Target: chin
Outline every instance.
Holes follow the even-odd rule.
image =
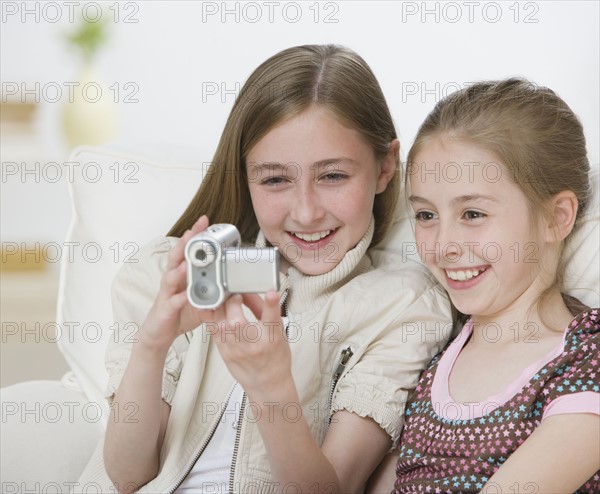
[[[340,263],[337,262],[335,263],[307,263],[305,264],[301,263],[297,263],[294,267],[304,274],[306,275],[313,276],[321,275],[331,271]]]
[[[478,307],[474,306],[472,302],[470,303],[466,302],[463,300],[455,300],[451,298],[452,303],[457,310],[463,314],[471,316],[474,314],[479,314],[482,310]]]

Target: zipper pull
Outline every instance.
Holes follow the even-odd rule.
[[[334,373],[334,379],[339,379],[345,368],[348,361],[353,356],[353,352],[350,346],[346,348],[341,351],[341,358],[339,363]]]

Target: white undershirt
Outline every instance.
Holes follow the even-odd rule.
[[[189,493],[202,494],[227,494],[238,422],[240,417],[243,388],[236,382],[224,413],[214,433],[207,446],[185,479],[175,492],[175,494]]]
[[[229,490],[229,484],[236,434],[241,412],[241,407],[244,391],[240,384],[236,383],[228,402],[224,413],[211,439],[192,469],[174,494],[227,494]],[[282,316],[283,325],[287,328],[289,321],[288,316]]]

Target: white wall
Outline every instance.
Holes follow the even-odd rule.
[[[522,75],[556,90],[579,115],[586,130],[591,163],[599,162],[599,2],[582,1],[490,2],[485,1],[445,2],[340,1],[330,2],[170,2],[102,2],[102,16],[113,18],[118,10],[120,19],[111,27],[112,37],[95,64],[107,99],[115,95],[108,87],[117,82],[122,97],[137,86],[136,103],[118,102],[119,140],[175,143],[203,147],[204,160],[209,162],[235,95],[220,92],[210,95],[202,88],[223,86],[234,91],[260,62],[281,49],[302,43],[339,43],[353,48],[368,61],[383,87],[398,128],[405,155],[419,125],[436,101],[448,91],[476,80]],[[1,63],[3,88],[9,82],[26,83],[30,89],[40,82],[39,153],[46,153],[49,159],[66,159],[67,151],[58,125],[63,105],[69,99],[64,82],[75,81],[80,65],[61,38],[75,27],[69,16],[78,21],[85,14],[93,18],[96,11],[94,2],[2,2]],[[2,180],[2,240],[61,240],[68,224],[68,201],[64,184],[34,184]],[[52,82],[65,87],[64,97],[54,104],[44,100],[43,87]],[[36,95],[13,95],[31,101]],[[20,153],[14,145],[10,153]],[[3,150],[12,143],[2,142]],[[7,161],[7,150],[1,160]],[[51,23],[60,14],[61,20]]]

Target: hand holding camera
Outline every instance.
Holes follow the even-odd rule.
[[[167,257],[166,269],[161,278],[159,289],[153,304],[139,331],[140,342],[145,346],[155,349],[167,350],[178,336],[195,328],[204,322],[202,312],[191,306],[187,300],[186,263],[184,252],[185,247],[190,239],[208,228],[209,222],[207,216],[201,216],[194,225],[181,236],[171,248]]]
[[[191,306],[204,310],[199,312],[206,316],[205,324],[210,322],[211,335],[230,371],[247,392],[269,388],[270,383],[279,382],[282,376],[291,372],[291,353],[284,332],[280,314],[279,297],[276,293],[279,289],[279,252],[277,248],[266,248],[242,247],[240,234],[235,226],[228,224],[215,224],[189,238],[184,250],[187,273],[187,297]],[[248,323],[242,308],[245,304],[254,315],[258,322]],[[256,293],[268,293],[263,301]],[[229,297],[234,294],[249,294],[242,297]],[[240,336],[232,339],[233,332]]]
[[[279,290],[279,253],[276,247],[264,248],[242,247],[240,233],[233,224],[216,224],[190,238],[185,247],[185,256],[187,268],[187,293],[190,304],[199,309],[214,309],[223,304],[230,295],[236,293],[262,293]]]
[[[155,348],[168,348],[176,337],[199,326],[207,315],[201,309],[209,310],[218,308],[234,293],[260,293],[279,289],[279,254],[276,248],[261,249],[240,247],[241,242],[239,233],[233,225],[209,225],[206,217],[202,216],[174,245],[168,255],[167,264],[156,299],[143,325],[142,335],[145,342]]]

